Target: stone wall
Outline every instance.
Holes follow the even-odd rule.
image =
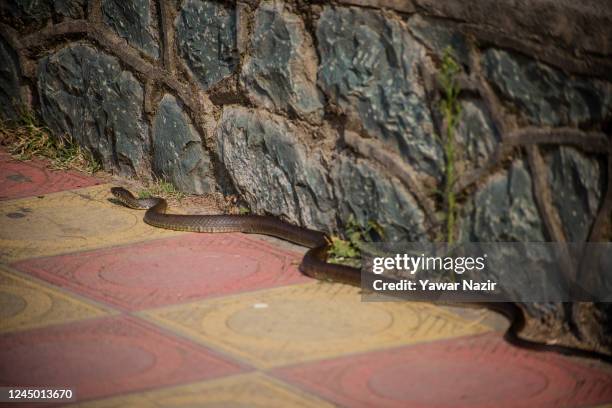
[[[182,191],[199,194],[214,191],[239,194],[255,213],[274,214],[292,222],[327,231],[339,231],[352,214],[361,223],[376,219],[392,239],[431,240],[440,232],[442,203],[436,192],[444,181],[445,159],[439,137],[445,126],[438,107],[441,95],[437,79],[444,48],[450,47],[462,69],[460,76],[462,113],[457,130],[459,178],[454,188],[460,199],[459,239],[483,241],[609,241],[612,209],[612,9],[606,0],[463,1],[405,0],[254,0],[232,1],[210,0],[6,0],[0,3],[0,115],[14,120],[20,104],[33,107],[54,134],[68,133],[91,151],[107,170],[130,176],[166,178]]]

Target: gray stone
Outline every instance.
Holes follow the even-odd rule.
[[[86,5],[87,0],[4,0],[0,2],[0,17],[5,21],[9,22],[16,28],[20,28],[26,26],[32,26],[32,28],[38,28],[46,24],[53,16],[77,19],[84,18]]]
[[[317,25],[318,48],[321,59],[319,71],[319,84],[331,101],[351,116],[357,115],[368,133],[386,142],[401,153],[413,167],[439,178],[444,161],[442,151],[435,135],[430,113],[418,73],[417,65],[424,59],[424,48],[409,34],[400,21],[389,18],[377,11],[354,8],[337,8],[327,6],[324,10]]]
[[[237,67],[238,59],[236,47],[236,13],[234,7],[214,1],[187,0],[183,6],[176,21],[176,38],[180,54],[205,90],[233,73]]]
[[[217,130],[217,149],[220,161],[224,164],[236,188],[255,213],[267,213],[280,216],[293,223],[321,230],[332,230],[335,226],[335,208],[332,191],[326,180],[326,172],[322,164],[322,159],[317,151],[310,151],[299,142],[299,132],[291,123],[280,117],[239,107],[226,107]]]
[[[40,61],[38,72],[38,92],[40,99],[40,109],[42,117],[47,126],[57,135],[69,135],[81,145],[89,149],[106,169],[116,169],[123,174],[141,173],[146,165],[149,144],[148,127],[142,116],[143,96],[143,89],[141,85],[130,72],[124,71],[116,58],[84,45],[74,45],[62,49]]]
[[[548,178],[550,182],[553,202],[559,213],[568,241],[577,242],[586,241],[592,224],[596,216],[601,203],[603,187],[603,177],[604,166],[595,158],[589,157],[570,147],[560,147],[553,152],[550,159]]]
[[[492,122],[482,101],[474,99],[465,99],[460,102],[461,109],[461,113],[455,134],[455,139],[459,145],[458,152],[459,161],[462,161],[462,168],[464,172],[484,165],[491,156],[500,140],[500,136]]]
[[[340,156],[331,171],[335,192],[339,205],[339,218],[347,221],[352,214],[359,225],[365,226],[370,221],[375,221],[384,229],[386,241],[423,241],[427,239],[426,233],[424,229],[425,219],[424,214],[410,193],[401,187],[401,182],[382,173],[363,160]]]
[[[85,18],[86,14],[86,9],[88,0],[55,0],[53,1],[55,13],[61,16],[68,17],[75,19],[80,19]]]
[[[576,55],[592,52],[597,55],[603,56],[612,54],[612,23],[612,11],[609,0],[590,0],[586,1],[564,0],[536,0],[525,2],[519,2],[515,0],[480,0],[476,1],[454,0],[413,0],[420,13],[441,19],[463,23],[466,31],[475,26],[477,34],[479,28],[484,29],[480,37],[489,42],[497,40],[499,37],[509,39],[527,39],[532,42],[542,44],[546,47],[555,44],[564,49],[578,51]]]
[[[18,27],[32,25],[38,27],[45,24],[52,14],[52,4],[46,0],[5,0],[0,2],[0,15],[3,21],[10,21],[11,25]]]
[[[153,171],[159,177],[172,183],[179,191],[197,194],[202,194],[210,191],[213,184],[210,158],[207,152],[203,149],[201,137],[192,124],[189,118],[172,95],[166,94],[161,101],[153,124]]]
[[[17,119],[20,105],[22,103],[20,95],[20,73],[18,57],[16,53],[4,39],[0,36],[0,118],[7,120],[12,120]]]
[[[253,101],[272,110],[289,112],[305,118],[321,119],[323,111],[322,99],[316,87],[317,56],[309,36],[300,17],[285,10],[283,1],[263,2],[256,11],[253,33],[251,40],[251,55],[247,59],[242,71],[242,79]]]
[[[601,122],[612,115],[612,84],[593,79],[569,77],[560,71],[549,67],[529,58],[496,49],[488,49],[483,55],[482,60],[486,77],[502,97],[510,101],[523,112],[532,124],[553,126],[572,125],[580,125]]]
[[[524,161],[519,159],[513,163],[511,167],[490,177],[487,183],[477,191],[464,210],[464,218],[459,220],[460,235],[459,240],[465,242],[545,242],[543,226],[533,195],[531,177],[526,168]],[[504,288],[508,291],[508,296],[518,299],[542,296],[533,292],[535,287],[544,287],[540,279],[553,262],[557,262],[547,252],[526,244],[521,252],[517,252],[516,248],[506,247],[499,249],[501,258],[494,256],[487,260],[487,267],[483,272],[482,278],[499,282],[512,280],[513,286]],[[529,303],[524,305],[527,313],[538,318],[553,317],[559,313],[559,305],[550,303]],[[496,264],[501,259],[517,259],[517,264],[528,259],[532,266],[538,264],[542,266],[541,274],[528,275],[523,268],[509,268],[507,264]],[[547,291],[559,290],[559,287],[546,287]]]
[[[494,175],[474,195],[473,202],[467,205],[461,229],[461,240],[471,242],[540,242],[545,240],[542,222],[533,196],[531,177],[525,166],[523,160],[518,160],[508,169]]]
[[[155,24],[151,16],[151,4],[149,0],[102,0],[102,11],[104,22],[110,26],[119,36],[127,40],[129,44],[139,49],[153,58],[159,58],[159,49]]]
[[[469,48],[467,39],[461,32],[454,30],[447,25],[438,23],[429,19],[426,19],[416,13],[408,21],[408,26],[414,36],[425,44],[426,47],[433,52],[440,58],[444,55],[446,48],[450,48],[452,54],[455,59],[464,66],[469,66]]]

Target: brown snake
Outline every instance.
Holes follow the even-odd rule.
[[[144,223],[160,228],[183,231],[209,233],[238,232],[268,235],[292,242],[309,248],[304,257],[300,266],[301,273],[317,279],[335,281],[357,286],[361,286],[361,271],[357,268],[325,262],[330,243],[327,235],[322,232],[292,225],[271,216],[249,215],[196,215],[166,214],[167,204],[166,200],[157,197],[138,199],[127,190],[121,187],[112,187],[111,192],[115,198],[124,205],[133,209],[145,210]],[[558,345],[543,344],[524,339],[518,336],[525,324],[525,318],[522,309],[514,302],[491,302],[476,301],[468,303],[452,303],[458,306],[471,306],[484,307],[503,315],[511,322],[504,335],[505,340],[518,347],[545,352],[555,352],[582,357],[599,359],[612,364],[612,356],[598,352]],[[416,294],[414,300],[421,300]]]

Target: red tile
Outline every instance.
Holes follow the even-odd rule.
[[[7,154],[4,153],[0,155],[0,200],[4,200],[11,199],[42,195],[55,192],[79,188],[100,184],[101,180],[72,171],[54,171],[47,168],[45,162],[38,160],[23,162],[11,160]]]
[[[71,387],[80,401],[134,391],[202,380],[234,374],[242,371],[237,365],[226,361],[206,350],[189,342],[162,334],[152,327],[126,316],[91,320],[70,324],[9,334],[0,336],[0,382],[1,386],[16,385],[23,387]]]
[[[279,377],[341,405],[356,407],[536,407],[570,407],[594,405],[612,401],[612,374],[586,367],[568,358],[551,353],[538,353],[512,347],[502,340],[498,332],[484,335],[443,341],[296,366],[280,369],[275,372]]]
[[[269,244],[241,234],[207,234],[187,233],[178,237],[145,242],[127,246],[24,261],[13,265],[18,269],[53,283],[127,310],[136,310],[179,303],[203,298],[308,281],[296,268],[301,259],[300,255],[276,248]]]

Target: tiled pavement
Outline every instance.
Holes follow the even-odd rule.
[[[458,407],[549,407],[602,406],[612,401],[612,371],[609,367],[553,354],[529,352],[506,345],[497,331],[484,320],[424,303],[361,303],[358,289],[342,285],[317,282],[300,275],[297,266],[302,255],[256,237],[239,234],[187,234],[155,229],[142,223],[142,213],[109,203],[109,185],[76,173],[48,171],[42,162],[17,163],[0,153],[0,385],[37,386],[70,386],[75,388],[79,404],[95,407],[259,406]]]

